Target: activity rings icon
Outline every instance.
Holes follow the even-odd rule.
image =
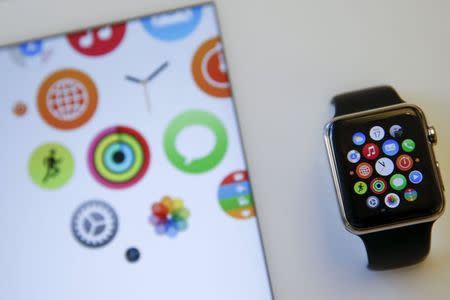
[[[99,133],[91,144],[88,154],[88,163],[91,173],[99,182],[108,187],[118,189],[130,187],[138,182],[145,174],[150,164],[151,155],[149,146],[142,135],[134,129],[123,126],[114,126],[106,129]]]

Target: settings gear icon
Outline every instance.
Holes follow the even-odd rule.
[[[104,246],[113,240],[118,230],[118,218],[113,208],[103,201],[93,200],[84,203],[76,210],[72,218],[72,231],[76,239],[82,244],[87,247],[94,248],[98,248]]]

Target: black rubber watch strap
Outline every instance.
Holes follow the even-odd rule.
[[[335,116],[343,115],[386,106],[404,103],[404,102],[393,88],[389,86],[380,86],[378,87],[370,88],[346,93],[335,96],[332,100],[332,102],[335,106]]]
[[[426,258],[429,252],[431,243],[431,230],[434,222],[429,222],[388,230],[366,234],[360,236],[364,243],[367,251],[368,259],[368,268],[375,270],[385,270],[413,265],[422,261]]]
[[[397,268],[412,265],[420,262],[425,259],[429,252],[431,240],[431,231],[433,222],[425,223],[360,235],[365,245],[368,257],[368,267],[373,270],[383,270]],[[392,105],[404,103],[395,90],[389,86],[380,86],[338,95],[333,98],[331,103],[335,105],[335,116],[338,116]]]

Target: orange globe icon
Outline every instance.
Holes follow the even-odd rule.
[[[96,110],[98,102],[98,96],[97,89],[93,81],[88,75],[78,70],[72,69],[65,69],[53,73],[45,79],[40,88],[38,94],[37,102],[40,115],[48,124],[56,128],[64,130],[74,129],[80,127],[90,120]]]

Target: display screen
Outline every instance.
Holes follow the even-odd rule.
[[[354,227],[363,229],[431,216],[442,209],[443,202],[438,179],[434,171],[433,162],[425,129],[419,112],[411,107],[407,107],[358,117],[341,119],[334,122],[332,126],[332,143],[338,169],[344,209],[347,221]]]
[[[0,48],[0,124],[3,134],[0,218],[2,245],[0,252],[0,292],[5,299],[272,299],[270,285],[256,217],[251,187],[243,150],[214,6],[209,4],[176,10],[116,24],[37,40]]]

